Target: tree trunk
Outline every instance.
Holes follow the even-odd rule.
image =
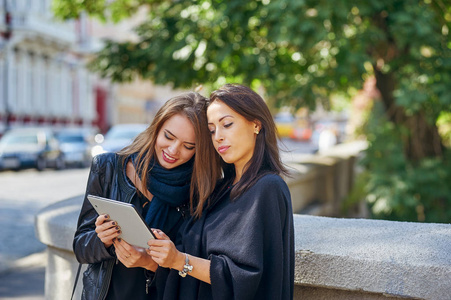
[[[411,161],[418,161],[424,158],[442,156],[443,152],[443,145],[435,123],[431,124],[424,116],[423,112],[419,112],[411,116],[407,116],[404,108],[395,104],[395,100],[393,94],[395,87],[395,81],[391,73],[384,74],[375,67],[376,86],[381,95],[381,98],[384,104],[387,117],[391,121],[399,128],[400,126],[404,127],[408,130],[408,134],[402,138],[403,148],[407,159]]]

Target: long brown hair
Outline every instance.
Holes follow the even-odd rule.
[[[281,161],[277,140],[276,127],[272,116],[268,107],[261,96],[246,86],[235,84],[226,84],[210,94],[210,104],[218,100],[223,102],[233,110],[251,122],[258,121],[262,124],[259,134],[257,135],[255,147],[253,155],[249,162],[245,165],[244,172],[239,182],[233,188],[231,192],[231,198],[234,199],[243,193],[257,182],[264,175],[270,173],[288,175],[288,171]],[[224,179],[229,183],[235,178],[235,168],[233,164],[228,164],[222,161],[224,173]]]
[[[137,153],[137,158],[138,164],[136,167],[142,175],[143,186],[147,187],[148,173],[152,167],[151,163],[156,156],[155,150],[155,146],[158,134],[164,123],[174,115],[179,114],[186,116],[193,126],[195,133],[195,149],[193,173],[192,174],[190,192],[190,204],[191,212],[196,215],[201,213],[202,209],[198,212],[199,205],[194,213],[194,208],[197,203],[204,203],[214,189],[216,182],[221,175],[220,162],[211,141],[211,136],[207,125],[206,110],[208,99],[195,92],[188,92],[168,100],[158,111],[149,127],[139,134],[131,144],[118,152],[122,159],[125,168],[125,158],[132,154]]]

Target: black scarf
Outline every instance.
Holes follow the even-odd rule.
[[[150,228],[157,228],[161,229],[165,227],[168,214],[170,207],[177,207],[189,201],[191,177],[193,169],[194,157],[192,159],[185,163],[172,169],[165,169],[159,164],[157,159],[151,160],[150,165],[151,169],[148,174],[147,188],[153,196],[148,209],[145,219],[146,222]],[[136,159],[137,155],[136,153],[131,156],[133,164],[137,170],[137,164]],[[139,177],[141,178],[141,171],[137,171]]]

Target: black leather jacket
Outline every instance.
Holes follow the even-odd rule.
[[[83,204],[81,210],[73,243],[73,249],[78,262],[89,265],[83,276],[83,286],[82,299],[90,300],[97,299],[104,300],[108,291],[113,269],[116,259],[113,247],[108,250],[97,236],[95,229],[95,222],[98,215],[87,199],[88,194],[109,198],[129,203],[133,198],[136,192],[135,188],[127,181],[126,174],[119,156],[114,153],[107,153],[95,156],[92,163]],[[170,238],[174,237],[183,221],[182,216],[186,211],[179,212],[182,208],[175,208],[169,212],[168,218],[178,218],[177,225],[170,229],[166,229]]]

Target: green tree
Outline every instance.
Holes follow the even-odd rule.
[[[89,0],[79,1],[53,0],[54,12],[62,18],[77,18],[82,11],[101,19],[117,21],[132,15],[142,6],[148,6],[148,19],[135,29],[139,37],[139,42],[120,42],[108,41],[92,66],[102,75],[117,81],[126,81],[138,76],[150,79],[157,83],[171,83],[176,87],[191,87],[199,83],[217,85],[226,82],[240,82],[254,87],[263,86],[267,96],[279,105],[308,106],[313,109],[318,100],[326,104],[332,93],[351,94],[362,86],[367,76],[375,76],[383,105],[384,122],[392,124],[397,128],[393,142],[399,145],[406,168],[419,166],[427,159],[446,160],[446,150],[436,125],[441,113],[451,111],[451,44],[449,36],[451,21],[451,6],[449,0],[354,0],[324,1],[302,0],[269,0],[253,1],[233,0],[163,1],[149,0]],[[438,200],[449,204],[451,195],[446,195]],[[378,165],[377,155],[373,159],[367,166]]]

